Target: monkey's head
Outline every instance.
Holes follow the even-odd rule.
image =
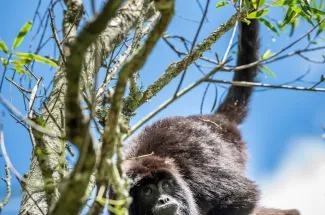
[[[133,201],[130,207],[130,215],[144,215],[142,214],[151,215],[198,215],[197,207],[194,200],[193,195],[184,179],[183,180],[172,160],[164,158],[160,158],[155,156],[149,156],[144,158],[140,158],[135,160],[127,160],[124,166],[126,172],[133,182],[131,186],[130,194],[133,198]]]

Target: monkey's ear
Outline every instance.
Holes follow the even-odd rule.
[[[251,215],[300,215],[299,211],[295,210],[281,210],[277,209],[263,208],[256,208]]]

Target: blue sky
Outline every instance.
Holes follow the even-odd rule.
[[[247,144],[249,152],[249,159],[248,174],[259,183],[267,175],[271,177],[280,169],[283,161],[290,152],[294,149],[296,141],[306,137],[312,137],[311,142],[303,141],[304,146],[308,144],[312,147],[314,141],[322,146],[322,127],[325,123],[325,93],[303,92],[283,90],[269,90],[260,92],[258,88],[253,96],[250,108],[251,110],[247,119],[241,127],[243,137]],[[32,20],[38,1],[34,0],[25,1],[21,0],[3,0],[0,4],[0,38],[10,47],[19,30],[27,21]],[[321,64],[312,64],[297,57],[293,57],[268,65],[276,75],[276,79],[265,73],[260,74],[257,80],[264,83],[279,84],[293,80],[310,69],[310,73],[304,79],[316,83],[325,72],[325,66]],[[31,153],[31,145],[27,131],[16,123],[6,111],[4,122],[4,131],[6,148],[13,164],[21,174],[25,173],[29,168]],[[176,14],[167,32],[172,35],[180,35],[189,40],[193,39],[201,17],[201,13],[195,1],[178,0],[176,6]],[[179,59],[177,55],[161,40],[139,75],[144,88],[158,78],[169,64]],[[171,105],[148,123],[160,118],[170,116],[197,114],[200,112],[200,102],[206,85],[203,84]],[[307,31],[310,27],[303,21],[291,38],[283,33],[280,38],[263,26],[261,30],[261,53],[268,49],[277,52]],[[216,0],[212,0],[209,10],[208,17],[198,38],[199,43],[235,12],[231,6],[219,9],[215,9]],[[131,124],[135,123],[172,95],[176,89],[179,77],[149,102],[138,109],[136,116],[132,119]],[[1,95],[9,100],[25,114],[24,106],[20,93],[6,81]],[[16,214],[19,208],[21,193],[17,182],[13,177],[12,200],[3,214]],[[218,41],[205,56],[213,58],[216,51],[222,57],[226,49],[232,32],[228,33]],[[42,83],[47,86],[55,71],[47,66],[36,64],[34,71],[38,77],[43,76],[46,80]],[[28,52],[31,41],[39,25],[39,21],[36,21],[32,30],[17,51]],[[188,69],[183,87],[198,79],[202,74],[193,66]],[[207,95],[203,109],[203,113],[209,113],[215,98],[215,88],[211,87]],[[40,53],[41,55],[59,56],[53,53],[54,41],[51,41]],[[62,16],[59,4],[56,8],[56,24],[60,29]],[[274,18],[282,18],[282,10],[271,11],[270,16]],[[231,79],[231,74],[219,73],[214,78],[221,79]],[[5,184],[0,181],[0,200],[5,196]],[[0,156],[0,176],[4,176],[4,159]],[[308,42],[304,40],[290,50],[294,50],[304,47]],[[321,52],[308,54],[309,56],[321,60]],[[46,10],[48,3],[43,2],[40,11],[42,16]],[[218,101],[222,95],[223,89],[218,87]],[[45,39],[51,36],[50,28],[47,28]],[[173,41],[180,50],[184,50],[181,44]],[[39,40],[35,40],[32,47],[33,52]],[[28,83],[28,78],[24,77],[21,82]],[[0,73],[2,76],[4,67],[0,66]],[[6,75],[10,78],[13,72],[9,71]],[[294,161],[299,160],[299,156],[293,156]],[[298,83],[299,86],[306,86],[306,83]],[[0,112],[6,109],[0,106]],[[209,65],[204,62],[199,63],[203,65]],[[325,87],[325,83],[318,86]],[[19,77],[15,79],[19,83]],[[1,52],[0,57],[4,57]]]

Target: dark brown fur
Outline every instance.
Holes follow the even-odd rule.
[[[179,180],[188,187],[188,195],[193,197],[192,203],[194,208],[202,214],[227,214],[249,214],[254,208],[259,196],[257,186],[245,176],[244,172],[246,160],[246,149],[237,126],[245,117],[247,113],[247,105],[252,89],[243,87],[231,87],[225,100],[215,115],[207,115],[184,117],[173,117],[160,120],[152,125],[147,127],[136,137],[131,141],[126,150],[127,161],[124,168],[134,182],[134,186],[144,178],[152,177],[155,173],[160,171],[171,172]],[[258,40],[258,23],[255,19],[248,25],[242,22],[238,61],[238,65],[246,64],[257,60]],[[233,76],[235,81],[252,81],[258,72],[255,66],[238,72]],[[154,155],[142,157],[138,159],[133,158],[153,153]],[[131,215],[135,215],[135,213],[131,211]]]
[[[154,180],[164,174],[173,176],[181,190],[179,200],[189,207],[178,215],[247,215],[252,213],[259,198],[259,192],[257,187],[251,180],[246,177],[244,172],[246,164],[246,147],[236,126],[243,121],[247,114],[249,100],[252,92],[252,88],[232,86],[229,91],[224,101],[217,110],[216,114],[184,117],[173,117],[160,120],[147,127],[126,146],[125,153],[127,159],[123,168],[133,181],[131,192],[134,187],[141,186],[141,181],[149,179]],[[259,44],[258,37],[258,20],[251,20],[251,24],[241,23],[241,36],[239,42],[239,51],[237,65],[243,65],[256,61]],[[235,72],[234,81],[252,81],[257,73],[257,67],[252,67],[247,69]],[[130,210],[130,215],[143,215],[147,209],[141,207],[141,199],[135,199]]]

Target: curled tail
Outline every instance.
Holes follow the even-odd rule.
[[[225,115],[229,120],[239,124],[244,120],[247,114],[248,110],[248,104],[253,90],[252,87],[231,86],[225,99],[222,104],[218,108],[216,113]],[[259,38],[258,39],[259,29],[259,25],[258,20],[254,19],[255,20],[249,20],[252,22],[248,25],[247,23],[241,22],[240,27],[240,36],[238,44],[239,51],[238,52],[237,66],[245,65],[254,62],[258,60]],[[236,81],[243,81],[252,82],[257,74],[258,70],[258,66],[254,66],[249,68],[241,70],[235,72],[233,80]]]

